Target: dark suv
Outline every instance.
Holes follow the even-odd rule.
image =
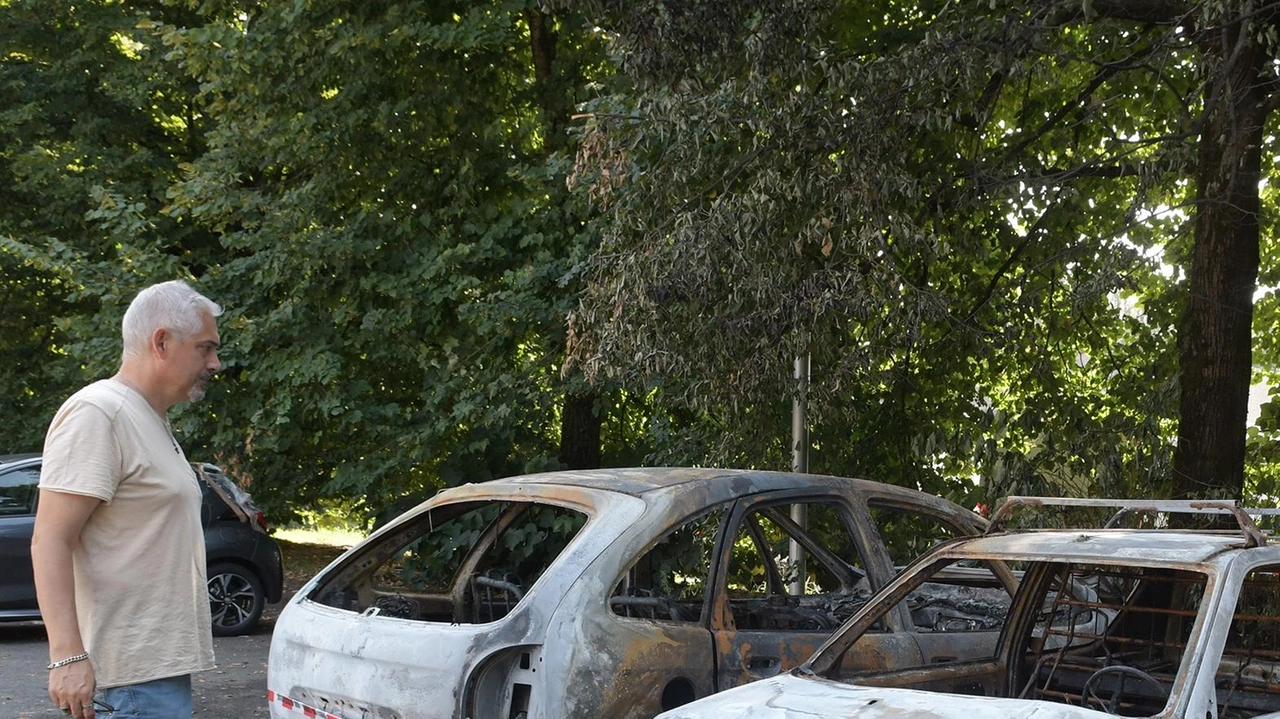
[[[268,528],[262,513],[253,504],[251,498],[214,464],[193,463],[194,472],[202,479],[203,501],[202,509],[213,633],[218,636],[246,634],[255,627],[266,604],[280,601],[283,593],[283,570],[279,547],[267,533]],[[41,458],[38,454],[0,456],[0,621],[40,620],[35,594],[30,553],[30,545],[37,501]]]

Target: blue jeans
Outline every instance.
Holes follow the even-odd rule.
[[[191,719],[193,709],[191,675],[182,675],[138,684],[122,686],[99,690],[97,698],[115,709],[112,714],[100,709],[96,715],[102,719]]]

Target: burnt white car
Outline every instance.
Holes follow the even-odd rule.
[[[976,534],[986,525],[982,517],[932,495],[870,481],[802,474],[732,470],[667,468],[560,472],[517,477],[449,489],[396,519],[336,560],[300,590],[277,618],[269,657],[268,692],[273,717],[317,716],[344,719],[506,719],[645,718],[721,690],[787,671],[806,659],[835,628],[907,562],[940,540]],[[998,613],[974,619],[988,631],[972,633],[974,643],[989,644],[999,629]],[[876,661],[891,662],[906,648],[906,633],[876,650]],[[1014,579],[987,576],[990,588],[1007,598]],[[939,596],[937,607],[955,605],[956,597]]]
[[[1103,527],[998,532],[982,537],[958,539],[926,555],[864,605],[809,661],[790,673],[726,692],[662,714],[660,719],[776,719],[800,717],[839,717],[843,719],[1092,719],[1109,716],[1208,719],[1280,718],[1280,551],[1252,518],[1276,514],[1276,509],[1241,509],[1230,503],[1018,498],[1006,507],[1059,505],[1120,510]],[[969,630],[961,625],[943,626],[912,662],[886,668],[867,661],[864,647],[881,643],[885,625],[895,612],[910,611],[916,593],[958,566],[978,572],[998,566],[1017,569],[1023,578],[999,638],[982,654],[954,660],[929,650]],[[1121,527],[1124,515],[1233,514],[1237,530],[1176,530],[1148,518],[1148,529]],[[992,520],[997,527],[1007,511],[1001,510]]]

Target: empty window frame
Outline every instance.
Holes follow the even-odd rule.
[[[547,571],[582,527],[587,517],[578,511],[549,504],[483,501],[441,506],[424,513],[364,548],[318,585],[311,598],[330,606],[413,620],[470,623],[494,622],[512,611],[538,579]]]

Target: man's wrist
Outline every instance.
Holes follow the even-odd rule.
[[[52,662],[47,666],[47,670],[51,670],[77,662],[89,659],[89,655],[88,652],[82,652],[63,659]]]

